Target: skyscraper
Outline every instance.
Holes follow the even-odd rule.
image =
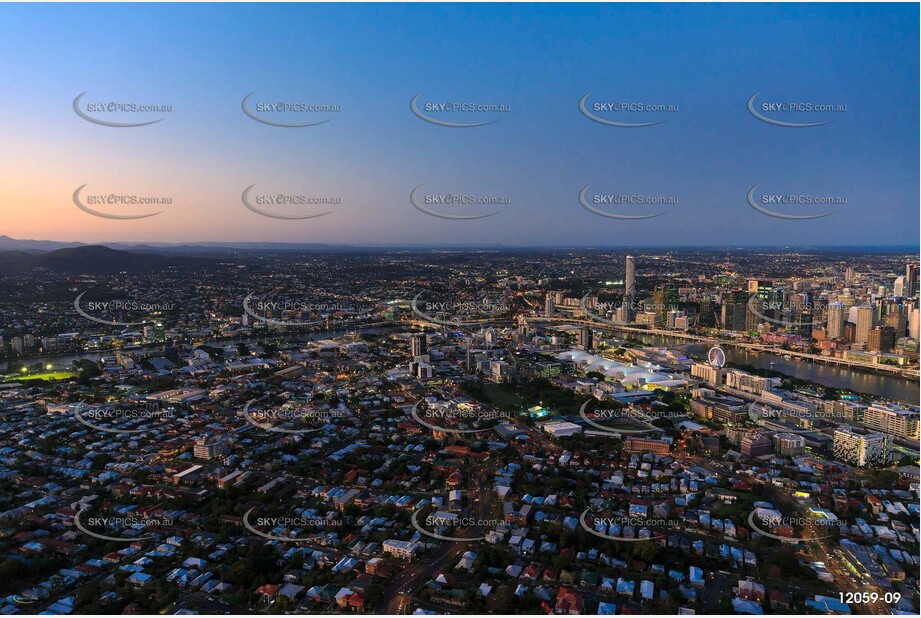
[[[414,357],[423,356],[427,354],[427,342],[425,333],[411,333],[411,355]]]
[[[895,330],[890,326],[878,326],[871,329],[868,334],[867,349],[873,351],[886,352],[890,352],[893,348],[895,344]]]
[[[626,309],[626,321],[629,322],[633,321],[634,315],[636,294],[635,283],[635,260],[633,256],[627,254],[626,259],[625,288],[623,303]]]
[[[580,347],[587,351],[593,349],[593,333],[592,329],[584,325],[578,332],[578,341]]]
[[[746,317],[749,310],[748,305],[749,297],[746,291],[742,290],[738,290],[730,293],[724,293],[721,320],[724,329],[740,332],[746,330]]]
[[[857,316],[855,338],[855,343],[864,344],[868,343],[869,333],[874,325],[874,310],[872,306],[867,303],[856,308]]]
[[[839,302],[831,302],[828,306],[827,338],[832,339],[839,339],[843,337],[844,324],[845,320],[845,308],[843,303]]]
[[[906,336],[907,322],[908,316],[903,307],[897,303],[890,303],[886,305],[886,313],[884,321],[885,325],[890,326],[894,329],[896,339]]]
[[[656,318],[657,326],[665,326],[667,322],[667,315],[669,310],[677,309],[678,297],[676,288],[670,285],[655,286],[653,297],[654,310],[656,314]]]
[[[918,293],[919,287],[919,264],[915,263],[910,263],[906,265],[906,271],[904,285],[904,298],[913,298]]]
[[[754,306],[763,308],[758,312],[763,314],[773,314],[773,310],[765,308],[773,304],[775,293],[773,286],[771,282],[755,280],[748,281],[748,294],[758,297],[755,300],[749,299],[746,307],[745,330],[755,330],[765,321],[763,317],[756,314],[748,305],[753,304]]]
[[[838,301],[840,301],[844,306],[847,311],[856,304],[856,299],[853,295],[850,289],[845,289],[838,297]]]
[[[552,292],[547,292],[545,299],[545,308],[544,312],[546,317],[552,317],[554,309],[554,297]]]
[[[916,307],[910,310],[908,323],[909,337],[915,341],[919,341],[919,336],[921,336],[921,310]]]

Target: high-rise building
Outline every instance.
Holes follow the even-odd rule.
[[[907,317],[906,312],[900,303],[889,303],[886,307],[886,313],[884,321],[884,325],[892,327],[895,333],[895,338],[898,339],[905,336],[907,327]]]
[[[813,336],[812,332],[814,316],[812,310],[805,309],[796,313],[796,324],[793,330],[807,342],[812,340]]]
[[[921,337],[921,309],[915,307],[910,310],[908,321],[908,329],[909,337],[915,341],[919,341],[919,337]]]
[[[416,357],[427,355],[427,341],[425,333],[411,333],[411,356]]]
[[[845,289],[840,295],[839,293],[837,300],[842,303],[847,311],[856,304],[856,299],[853,295],[850,289]]]
[[[743,456],[750,457],[758,457],[772,453],[772,440],[766,434],[749,434],[742,438],[740,445],[740,450]]]
[[[874,325],[874,310],[871,305],[865,304],[856,308],[857,318],[855,336],[855,343],[862,344],[866,344],[869,338],[869,334]]]
[[[790,456],[795,457],[801,455],[805,452],[805,439],[802,435],[784,432],[774,434],[772,438],[773,442],[774,451],[777,455],[784,456]]]
[[[656,314],[656,318],[657,326],[665,326],[667,322],[667,314],[669,310],[677,308],[678,299],[677,290],[673,285],[667,285],[656,286],[654,290],[653,297],[654,310]]]
[[[530,327],[526,319],[520,314],[517,319],[518,321],[518,332],[522,339],[522,340],[526,340],[530,335]]]
[[[717,323],[717,318],[713,303],[710,298],[704,298],[699,301],[698,322],[700,326],[715,326]]]
[[[888,352],[892,351],[895,345],[895,330],[890,326],[876,326],[870,330],[867,342],[867,349],[871,351]]]
[[[684,312],[680,310],[674,309],[667,312],[667,316],[666,327],[669,329],[673,329],[678,328],[679,320],[683,318],[684,320],[683,324],[685,329],[687,326],[687,320]]]
[[[693,363],[691,367],[691,373],[692,377],[697,377],[713,385],[722,386],[725,382],[726,370],[719,367],[712,366],[708,363]]]
[[[835,459],[858,467],[871,466],[883,466],[889,462],[891,443],[891,436],[884,433],[862,433],[854,428],[843,425],[835,429],[833,450]]]
[[[745,291],[740,290],[731,292],[724,296],[721,320],[724,329],[734,331],[744,331],[746,328],[748,305],[749,297]]]
[[[845,322],[843,332],[843,338],[846,342],[853,343],[855,342],[856,334],[856,325],[852,322]]]
[[[855,280],[855,270],[851,267],[847,267],[845,271],[845,283],[849,285]]]
[[[579,346],[583,349],[587,351],[593,349],[593,333],[592,329],[587,326],[583,326],[578,332]]]
[[[208,437],[200,437],[194,442],[193,449],[193,454],[195,458],[204,459],[212,459],[228,453],[230,449],[227,439],[222,436]]]
[[[545,307],[544,311],[545,317],[552,317],[554,310],[554,297],[552,292],[547,292],[545,299]]]
[[[636,292],[635,283],[635,258],[630,255],[626,255],[625,289],[623,302],[624,302],[626,321],[632,323],[635,313]]]
[[[910,263],[906,265],[906,271],[904,285],[904,298],[913,298],[917,295],[919,288],[919,263]]]
[[[843,332],[845,320],[845,308],[842,302],[831,302],[828,306],[827,338],[832,339],[841,339],[844,333]]]
[[[919,412],[902,408],[897,406],[890,406],[880,403],[874,403],[866,409],[864,419],[864,425],[878,431],[904,438],[915,440],[919,440]]]
[[[746,330],[755,330],[766,321],[764,316],[771,318],[783,317],[776,315],[779,311],[775,308],[782,304],[784,290],[779,288],[775,289],[770,281],[752,280],[748,282],[748,290],[749,298],[747,302],[745,319],[746,323]],[[752,306],[756,308],[758,313],[752,310]]]
[[[895,279],[893,286],[893,295],[896,297],[904,297],[905,278],[904,276],[900,276]]]

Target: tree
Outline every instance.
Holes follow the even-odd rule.
[[[661,552],[661,547],[656,543],[652,541],[643,541],[635,544],[633,548],[633,557],[644,561],[648,563],[652,563],[656,561]]]

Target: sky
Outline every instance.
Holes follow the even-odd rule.
[[[668,4],[443,4],[387,5],[197,4],[0,5],[0,36],[6,92],[0,99],[0,233],[16,238],[92,242],[272,241],[374,245],[660,246],[723,245],[919,245],[919,5],[867,4],[702,5]],[[256,114],[282,122],[330,122],[292,129],[260,123],[244,114],[240,103],[251,92],[251,103],[279,101],[337,105],[342,111]],[[104,204],[91,208],[110,214],[161,213],[130,221],[93,216],[75,206],[74,191],[85,184],[78,200],[85,205],[91,195],[167,196],[173,203],[157,207]],[[86,104],[111,101],[173,106],[169,113],[91,114]],[[259,204],[260,196],[279,194],[340,199],[330,207]],[[503,112],[426,112],[424,104],[449,101],[508,106]],[[593,104],[611,102],[671,105],[677,112],[594,112]],[[432,204],[425,197],[446,194],[503,199],[498,206]],[[115,128],[86,121],[73,111],[74,98],[85,92],[80,108],[92,117],[117,122],[163,119],[148,126]],[[595,196],[622,194],[670,199],[668,204],[603,204]],[[773,102],[829,104],[840,112],[794,112],[771,109]],[[776,204],[773,195],[828,196],[844,204]],[[784,127],[756,119],[745,105],[756,92],[756,112],[785,123],[832,122],[814,127]],[[243,205],[242,191],[253,184],[248,203],[263,212],[323,216],[293,221],[263,216]],[[660,124],[625,128],[594,122],[579,111],[579,100],[588,93],[587,110],[607,121]],[[419,110],[435,120],[489,125],[458,128],[428,122],[411,113],[410,100],[420,92]],[[794,220],[770,216],[749,205],[749,190],[757,206],[783,214],[828,214],[822,218]],[[579,202],[586,185],[585,203],[606,214],[661,215],[633,221],[594,214]],[[453,215],[496,214],[472,220],[445,219],[422,211]]]

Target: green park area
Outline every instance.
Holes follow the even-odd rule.
[[[62,380],[78,376],[78,372],[66,370],[59,370],[57,371],[23,372],[4,375],[0,380],[5,381],[20,381],[22,382],[36,380],[44,380],[48,381],[55,380]]]
[[[559,388],[544,378],[539,378],[520,384],[484,382],[465,389],[468,394],[479,400],[492,406],[498,410],[522,413],[533,407],[538,406],[554,414],[567,415],[578,413],[582,400],[578,398],[570,391]]]

